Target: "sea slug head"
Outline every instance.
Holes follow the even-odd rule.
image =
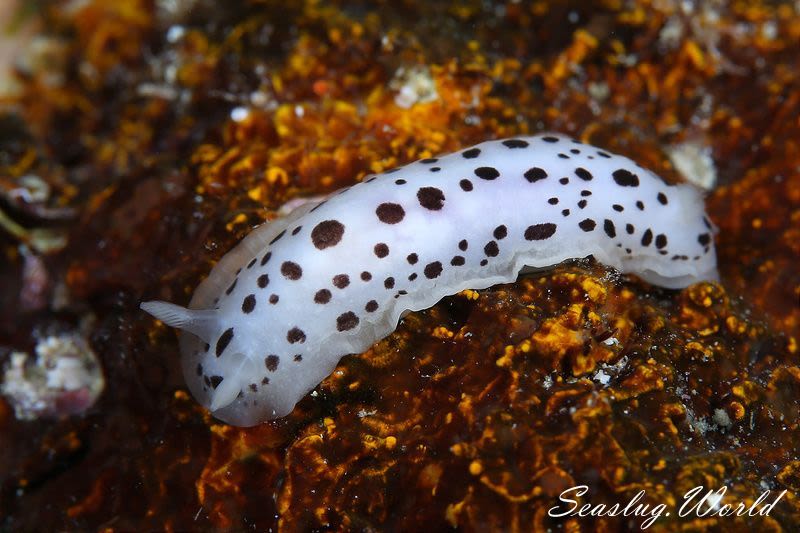
[[[292,377],[282,370],[278,356],[256,353],[257,349],[251,345],[254,332],[247,332],[240,326],[231,338],[230,328],[222,328],[220,334],[207,343],[190,332],[182,332],[180,340],[183,372],[188,387],[198,402],[210,411],[215,418],[236,426],[251,426],[267,420],[284,416],[290,413],[297,399],[293,391]]]
[[[182,369],[188,387],[194,397],[217,418],[233,425],[249,426],[288,414],[296,402],[312,386],[298,379],[297,372],[288,371],[278,355],[262,353],[263,349],[258,340],[265,332],[253,322],[225,323],[218,309],[198,310],[185,308],[166,302],[152,301],[142,303],[141,308],[168,325],[180,329],[180,341]]]

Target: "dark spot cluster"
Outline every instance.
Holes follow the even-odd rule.
[[[612,172],[612,177],[617,184],[617,185],[625,187],[637,187],[640,185],[638,176],[625,169],[619,169]]]
[[[295,327],[291,328],[287,333],[287,341],[291,344],[304,343],[306,339],[306,335],[304,331],[299,328],[295,326]]]
[[[643,234],[640,242],[642,246],[647,247],[651,244],[653,239],[653,235],[652,230],[648,228]]]
[[[290,261],[284,261],[281,266],[281,272],[286,279],[293,280],[299,280],[302,276],[302,269],[297,263]]]
[[[226,290],[225,293],[226,295],[230,295],[232,293],[236,286],[238,281],[238,278],[235,278],[233,282],[231,284]]]
[[[336,320],[337,324],[337,330],[341,332],[351,330],[355,328],[359,323],[359,319],[357,315],[351,311],[348,311],[338,316]]]
[[[389,253],[389,249],[387,244],[383,243],[379,243],[374,246],[374,254],[379,258],[385,258]]]
[[[248,314],[252,312],[255,308],[256,304],[256,298],[254,294],[250,294],[244,298],[241,308],[243,313]]]
[[[427,279],[434,279],[439,277],[443,270],[441,262],[436,261],[430,263],[426,265],[423,272]]]
[[[317,249],[322,250],[337,245],[341,240],[345,231],[345,226],[336,220],[325,220],[315,226],[311,233],[312,242]]]
[[[614,223],[610,219],[605,219],[603,227],[606,234],[610,239],[616,237],[616,229]]]
[[[340,244],[346,232],[346,226],[336,218],[318,222],[310,232],[311,242],[317,250],[325,250]],[[419,270],[399,279],[412,282],[423,276],[430,281],[440,277],[446,268],[457,268],[467,265],[467,258],[457,252],[434,261],[427,258]],[[633,224],[616,222],[608,218],[594,219],[586,216],[576,223],[583,232],[594,232],[600,225],[608,239],[616,239],[623,226],[628,236],[636,233]],[[378,224],[397,225],[405,222],[407,213],[402,200],[381,202],[374,208]],[[499,256],[504,239],[517,230],[501,223],[491,230],[491,239],[483,245],[483,257],[478,261],[481,266],[487,266],[490,260]],[[416,199],[420,207],[429,211],[441,211],[448,205],[445,193],[440,187],[424,186],[416,190]],[[560,227],[555,222],[546,221],[527,226],[521,234],[526,241],[543,241],[555,236]],[[641,246],[648,247],[652,245],[662,254],[667,254],[668,238],[663,234],[656,234],[648,227],[642,234],[640,240]],[[345,310],[335,318],[336,331],[345,332],[356,329],[360,323],[359,313]],[[639,187],[640,181],[636,174],[624,168],[617,168],[610,176],[619,187]],[[570,184],[570,176],[589,187],[589,182],[595,181],[595,176],[584,167],[575,167],[572,174],[557,176],[559,184],[566,185]],[[298,263],[286,260],[280,264],[280,272],[287,280],[300,280],[304,271]],[[492,181],[501,177],[501,172],[493,166],[476,166],[471,171],[479,180]],[[532,184],[551,178],[544,168],[533,166],[524,171],[522,178]],[[217,340],[215,348],[217,357],[221,356],[234,337],[234,328],[228,328]],[[408,294],[392,275],[382,280],[383,287],[392,292],[395,298]],[[287,331],[286,339],[289,344],[303,344],[306,340],[306,333],[296,325]],[[256,309],[258,302],[257,294],[248,294],[240,301],[243,314],[250,314]],[[327,305],[334,299],[330,288],[320,288],[313,296],[314,304]],[[528,149],[531,142],[521,139],[506,139],[499,144],[510,150]],[[332,287],[343,290],[351,285],[350,275],[342,273],[331,277]],[[372,247],[374,255],[381,260],[389,255],[389,245],[380,241]],[[281,358],[273,354],[264,359],[267,372],[276,372]],[[586,208],[593,191],[589,188],[580,190],[581,199],[576,203],[579,209]],[[463,159],[478,159],[482,153],[480,148],[469,148],[460,153]],[[380,307],[378,301],[373,299],[361,304],[365,313],[375,313]],[[439,161],[436,157],[419,161],[432,172],[439,172],[442,167],[433,165]],[[458,183],[461,190],[468,193],[474,190],[473,180],[462,177]],[[557,155],[562,159],[569,159],[568,153],[576,156],[581,154],[581,149],[565,147],[564,152]],[[701,233],[697,241],[708,250],[711,243],[710,233]],[[271,281],[265,272],[255,280],[260,289],[266,288]],[[420,262],[420,254],[413,252],[406,256],[407,264],[414,266]],[[556,195],[545,198],[548,205],[555,206],[566,201]],[[206,379],[208,386],[216,387],[223,378],[209,375]],[[456,244],[459,251],[464,252],[470,247],[467,239],[459,239]],[[657,192],[655,199],[662,205],[668,205],[668,196],[663,192]],[[359,274],[360,281],[371,282],[374,274],[365,270]],[[559,143],[563,139],[548,136],[539,138],[546,143]],[[609,207],[620,214],[626,210],[619,202]],[[261,259],[262,267],[270,260],[272,253],[268,251]],[[225,292],[229,294],[236,288],[237,277]],[[640,211],[644,211],[644,203],[639,199],[634,203]],[[278,295],[273,294],[268,298],[271,304],[277,304]],[[296,226],[290,235],[299,235],[303,226]],[[258,262],[258,258],[252,258],[247,265],[248,270]],[[673,255],[672,260],[687,260],[689,256]],[[595,155],[605,158],[613,157],[602,151],[597,151]],[[284,230],[269,243],[274,244],[284,236]],[[395,185],[407,185],[406,179],[395,179]],[[562,216],[570,217],[570,209],[561,209]],[[294,362],[302,361],[302,354],[295,354]],[[255,391],[258,384],[252,383],[249,390]],[[704,218],[704,222],[710,230],[711,224]],[[198,375],[202,375],[202,367],[197,368]],[[269,379],[265,377],[261,384],[269,383]],[[627,253],[631,253],[631,248],[625,248]],[[623,243],[615,243],[621,249]]]
[[[547,172],[541,168],[537,167],[532,167],[525,172],[524,175],[525,178],[528,182],[533,183],[547,178],[548,176]]]
[[[489,180],[489,181],[497,179],[500,175],[499,171],[493,167],[483,166],[485,167],[479,167],[474,170],[474,174],[478,177],[484,180]]]
[[[279,241],[285,234],[287,230],[283,230],[275,237],[269,242],[269,245],[272,245]]]
[[[405,216],[405,211],[401,205],[394,203],[381,203],[376,209],[377,218],[382,222],[388,224],[396,224],[402,221]]]
[[[225,330],[222,335],[218,338],[216,345],[215,350],[216,357],[221,357],[223,353],[233,338],[234,336],[234,331],[233,327],[232,327]]]
[[[526,148],[530,145],[527,141],[519,139],[508,139],[503,141],[502,140],[502,144],[509,149]]]
[[[318,304],[327,304],[331,300],[332,294],[329,289],[321,289],[316,292],[314,298],[314,302]]]
[[[697,240],[699,244],[704,247],[704,253],[707,254],[710,250],[710,245],[712,241],[711,234],[707,233],[703,233],[699,235]],[[694,259],[699,259],[699,257],[695,257]]]
[[[265,359],[265,365],[266,369],[270,372],[275,372],[278,368],[279,363],[280,359],[278,355],[270,354]]]
[[[557,225],[553,223],[541,223],[533,225],[527,227],[524,233],[524,238],[529,241],[536,241],[548,239],[554,235],[557,229]]]
[[[418,190],[417,195],[418,200],[421,206],[426,209],[436,211],[440,210],[443,208],[445,200],[445,195],[440,189],[433,187],[423,187]]]

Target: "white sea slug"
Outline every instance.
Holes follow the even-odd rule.
[[[591,255],[600,262],[666,288],[680,288],[697,281],[718,279],[711,223],[705,215],[701,193],[689,185],[671,185],[629,160],[560,135],[549,134],[486,142],[440,158],[425,159],[373,177],[318,202],[304,204],[285,217],[259,227],[219,261],[207,279],[199,285],[187,309],[164,302],[146,302],[140,307],[168,325],[185,330],[180,339],[184,375],[192,394],[220,420],[244,427],[287,415],[298,401],[332,372],[342,356],[363,351],[393,331],[404,311],[426,309],[443,297],[468,288],[477,289],[515,280],[522,267],[545,267],[569,259]]]

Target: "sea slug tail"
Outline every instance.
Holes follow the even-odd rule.
[[[177,305],[162,301],[148,301],[140,303],[140,308],[169,326],[187,331],[195,335],[208,344],[217,326],[218,314],[216,310],[191,310]]]

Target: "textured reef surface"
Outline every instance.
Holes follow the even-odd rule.
[[[800,267],[800,4],[763,2],[415,2],[250,2],[92,0],[50,4],[19,13],[14,23],[26,41],[0,102],[0,493],[0,530],[254,529],[259,530],[638,530],[644,517],[552,518],[547,513],[563,489],[587,484],[592,504],[626,502],[643,489],[648,503],[677,507],[692,486],[728,487],[726,501],[753,503],[765,490],[788,491],[767,517],[663,516],[649,529],[796,531],[800,526]],[[716,226],[721,282],[674,291],[659,289],[585,259],[521,277],[514,283],[460,293],[404,318],[395,332],[364,353],[349,357],[286,418],[245,430],[217,423],[189,396],[182,379],[175,333],[137,309],[142,298],[187,303],[192,290],[224,253],[289,200],[330,192],[397,165],[490,139],[555,130],[630,157],[674,184],[685,179],[707,190],[707,209]]]

